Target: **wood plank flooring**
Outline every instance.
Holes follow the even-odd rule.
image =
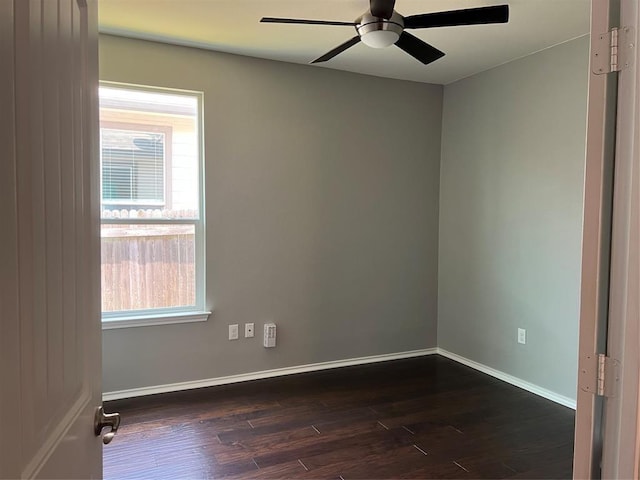
[[[574,411],[439,356],[430,356],[284,377],[183,392],[107,402],[106,411],[118,411],[123,415],[120,431],[112,443],[104,448],[104,479],[166,479],[189,478],[271,479],[280,478],[320,479],[455,478],[571,478],[572,470]]]

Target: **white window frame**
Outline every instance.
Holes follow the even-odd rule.
[[[131,219],[127,218],[114,218],[106,219],[102,218],[102,197],[101,201],[101,224],[149,224],[153,225],[172,224],[194,225],[195,233],[194,237],[195,245],[195,306],[190,306],[153,309],[147,309],[111,312],[102,312],[102,330],[111,329],[207,321],[212,312],[204,306],[206,301],[205,268],[206,264],[205,245],[205,223],[204,156],[204,131],[203,127],[204,107],[204,92],[169,88],[122,83],[101,81],[100,86],[156,93],[165,93],[175,95],[184,95],[196,98],[198,115],[197,127],[199,147],[198,172],[198,219],[176,219],[144,218]]]

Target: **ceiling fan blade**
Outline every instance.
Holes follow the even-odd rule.
[[[446,55],[441,51],[418,38],[406,32],[403,32],[398,41],[394,44],[407,53],[426,65]]]
[[[361,41],[359,36],[356,36],[351,39],[335,48],[322,56],[316,59],[311,62],[313,64],[327,61],[351,47]]]
[[[484,24],[499,23],[506,23],[509,19],[509,5],[494,6],[466,9],[422,14],[418,15],[408,16],[404,18],[404,27],[411,29],[443,27],[451,26]]]
[[[395,2],[395,0],[370,0],[370,11],[373,16],[379,18],[390,19],[393,13]]]
[[[354,26],[357,24],[353,22],[327,21],[321,20],[316,20],[296,19],[284,18],[264,17],[259,21],[262,23],[268,23],[291,24],[300,24],[323,25],[350,26]]]

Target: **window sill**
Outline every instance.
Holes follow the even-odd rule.
[[[131,328],[147,326],[200,322],[206,322],[212,312],[205,311],[203,312],[186,312],[137,316],[129,316],[102,318],[102,330],[125,328]]]

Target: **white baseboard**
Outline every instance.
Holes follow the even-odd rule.
[[[461,356],[438,347],[437,352],[438,354],[457,362],[501,380],[557,403],[576,410],[576,400],[559,394],[498,370],[492,368]]]
[[[438,347],[434,348],[355,358],[296,366],[200,380],[153,386],[130,389],[103,393],[103,401],[113,400],[165,393],[229,384],[260,379],[273,378],[286,375],[345,367],[429,355],[438,354],[464,365],[567,407],[576,410],[576,400],[559,394],[498,370],[492,368]]]
[[[355,358],[296,366],[214,378],[154,386],[144,387],[103,393],[103,401],[113,400],[180,391],[235,383],[253,380],[271,378],[287,375],[358,365],[436,354],[437,348],[425,349]]]

